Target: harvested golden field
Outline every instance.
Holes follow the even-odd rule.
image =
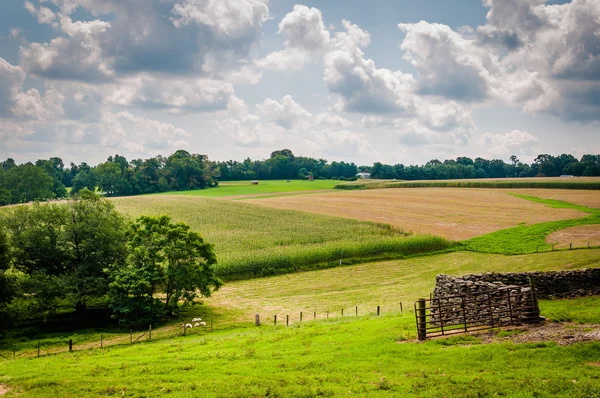
[[[600,208],[600,191],[594,190],[568,190],[546,189],[519,189],[518,193],[546,199],[554,199],[589,207]]]
[[[578,247],[587,247],[588,245],[595,246],[600,246],[600,225],[596,224],[597,225],[584,225],[568,228],[554,232],[547,237],[546,241],[551,244],[556,244],[556,248],[562,248],[569,247],[571,243],[573,248]]]
[[[457,240],[463,240],[524,223],[528,224],[582,217],[587,214],[571,209],[556,209],[512,196],[509,192],[522,192],[517,190],[450,188],[413,188],[409,189],[383,189],[327,193],[248,200],[244,202],[282,209],[292,209],[310,212],[385,223],[416,233],[427,233]]]

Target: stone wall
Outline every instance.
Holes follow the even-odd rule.
[[[521,286],[528,285],[530,276],[535,279],[536,285],[537,297],[541,299],[550,298],[559,298],[578,297],[590,295],[600,295],[600,267],[587,269],[562,271],[507,273],[490,273],[466,275],[459,277],[454,277],[446,275],[436,275],[436,284],[434,292],[434,297],[469,293],[496,289],[508,286]]]
[[[537,309],[531,308],[537,305],[529,287],[509,285],[497,280],[483,281],[469,275],[465,277],[456,277],[445,275],[437,275],[436,280],[436,285],[433,298],[430,303],[430,318],[431,326],[441,326],[440,318],[444,319],[444,326],[463,324],[486,324],[492,326],[505,326],[520,323],[537,321]]]

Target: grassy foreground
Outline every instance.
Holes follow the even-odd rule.
[[[600,249],[574,251],[559,251],[509,257],[485,253],[457,252],[399,260],[371,263],[227,283],[209,299],[203,299],[204,304],[185,308],[181,318],[168,325],[153,328],[152,339],[162,339],[182,333],[180,324],[198,316],[208,321],[213,320],[215,330],[245,327],[253,324],[255,314],[260,314],[263,323],[273,324],[273,315],[277,314],[279,323],[283,323],[288,315],[292,324],[299,323],[300,312],[304,312],[304,320],[312,320],[315,311],[318,319],[324,319],[328,311],[330,318],[340,317],[343,308],[346,316],[354,316],[357,305],[359,315],[374,314],[378,305],[382,314],[396,314],[400,312],[399,302],[403,303],[404,310],[410,309],[419,297],[428,297],[435,284],[435,276],[440,273],[452,275],[487,272],[513,272],[576,269],[600,266]],[[101,328],[62,332],[29,328],[13,332],[4,341],[0,341],[0,354],[10,357],[15,346],[17,358],[36,356],[37,341],[40,341],[42,354],[67,350],[66,342],[72,338],[76,350],[88,347],[98,347],[102,333],[105,345],[129,344],[129,331]],[[585,315],[588,310],[580,306],[577,310],[579,317],[589,323],[594,323],[595,313]],[[555,311],[550,317],[563,321],[573,321],[568,313]],[[600,301],[590,303],[600,312]],[[193,329],[190,333],[203,333],[208,331]],[[134,331],[134,340],[144,331]]]
[[[114,201],[118,210],[132,217],[143,215],[154,216],[168,214],[176,221],[182,221],[188,224],[208,241],[214,244],[218,259],[217,274],[227,280],[241,279],[285,273],[301,270],[333,267],[340,264],[340,260],[347,264],[381,258],[399,258],[404,256],[447,249],[453,244],[442,238],[423,235],[407,236],[404,232],[389,225],[314,214],[299,211],[271,209],[239,202],[218,200],[200,197],[155,195],[155,196],[120,198]]]
[[[600,378],[595,361],[600,357],[600,343],[577,343],[570,346],[558,346],[552,342],[517,344],[509,342],[482,344],[479,338],[466,335],[420,343],[414,342],[414,313],[391,315],[341,318],[284,326],[267,326],[220,331],[209,335],[183,337],[134,345],[84,351],[0,363],[0,382],[12,389],[6,396],[41,397],[55,396],[66,397],[265,397],[369,396],[474,397],[508,396],[515,397],[600,397]],[[557,311],[569,311],[570,301],[547,302]],[[600,317],[597,307],[594,320]]]

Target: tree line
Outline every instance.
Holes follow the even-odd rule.
[[[91,306],[109,307],[116,321],[132,325],[145,325],[170,316],[178,309],[179,303],[191,302],[199,295],[207,297],[222,285],[212,269],[217,260],[212,247],[186,224],[171,222],[168,216],[154,217],[143,216],[134,221],[128,220],[118,213],[111,202],[85,188],[65,203],[52,203],[15,206],[0,212],[0,333],[12,325],[41,316],[46,317],[58,311],[83,311]]]
[[[379,162],[366,166],[358,166],[354,163],[340,162],[294,155],[289,148],[272,152],[269,158],[264,160],[222,161],[210,161],[206,155],[192,154],[181,149],[167,157],[159,156],[146,159],[129,160],[119,155],[111,156],[104,162],[93,167],[84,162],[78,165],[72,163],[66,168],[61,158],[56,157],[18,165],[10,158],[0,164],[0,205],[40,201],[67,197],[67,186],[72,196],[86,188],[93,191],[97,189],[107,196],[121,196],[170,191],[199,189],[217,186],[219,181],[267,179],[322,179],[353,180],[359,172],[370,172],[372,178],[410,180],[438,180],[468,178],[516,178],[540,176],[554,177],[562,175],[585,176],[600,176],[600,155],[587,154],[578,159],[568,153],[555,156],[547,154],[539,154],[531,164],[521,162],[515,155],[511,156],[508,163],[500,159],[489,160],[480,158],[459,157],[442,161],[434,159],[423,165],[385,164]]]

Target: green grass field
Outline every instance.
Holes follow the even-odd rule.
[[[600,356],[600,342],[578,343],[568,346],[559,346],[552,342],[523,343],[499,342],[484,345],[478,337],[466,335],[415,343],[414,313],[396,314],[379,316],[347,317],[295,324],[291,327],[267,326],[225,330],[204,335],[195,335],[102,349],[96,349],[0,363],[0,382],[12,390],[5,396],[40,397],[56,396],[61,397],[281,397],[356,396],[483,397],[503,396],[520,397],[574,397],[588,398],[600,396],[600,377],[596,362]],[[554,311],[570,311],[571,301],[549,302]],[[599,319],[600,311],[596,308],[594,319]]]
[[[155,196],[121,198],[113,200],[118,210],[132,217],[143,215],[154,216],[168,214],[176,221],[182,221],[188,224],[214,246],[218,258],[217,271],[220,276],[228,280],[270,275],[302,270],[337,266],[342,259],[346,264],[378,258],[396,258],[409,255],[446,249],[452,244],[442,238],[427,236],[407,236],[403,232],[388,225],[342,218],[312,214],[300,211],[271,209],[240,202],[217,200],[208,198],[184,196]]]
[[[498,253],[516,254],[552,250],[552,246],[546,242],[546,237],[556,231],[574,226],[600,224],[600,209],[588,207],[552,199],[544,199],[525,195],[515,194],[513,195],[523,199],[541,203],[552,208],[566,208],[573,209],[588,213],[588,216],[580,218],[547,222],[530,225],[522,225],[512,228],[505,229],[477,237],[471,239],[465,242],[471,250]]]
[[[331,317],[339,317],[343,308],[347,315],[354,315],[356,305],[360,315],[373,314],[379,305],[383,314],[400,313],[400,301],[406,311],[420,297],[428,297],[433,290],[437,273],[460,275],[485,272],[513,272],[576,269],[600,266],[600,249],[573,251],[559,251],[510,257],[508,262],[505,255],[467,252],[456,252],[399,260],[371,263],[226,283],[212,298],[203,299],[203,305],[185,307],[181,318],[175,320],[170,324],[154,328],[153,334],[154,338],[173,336],[181,332],[180,323],[199,316],[206,320],[213,320],[215,329],[226,329],[251,325],[255,314],[261,315],[263,321],[271,322],[276,313],[280,322],[284,322],[286,315],[290,315],[290,322],[297,324],[301,310],[310,321],[316,311],[318,319],[323,319],[329,311]],[[0,344],[0,354],[11,355],[10,349],[15,345],[19,356],[34,355],[38,339],[44,352],[67,349],[65,343],[71,338],[77,348],[92,342],[97,347],[102,333],[105,342],[116,339],[115,343],[129,343],[129,332],[108,328],[49,333],[30,328],[13,333]],[[586,314],[583,308],[579,308],[577,316],[592,323],[596,313]],[[561,320],[569,320],[570,313],[554,314]]]
[[[253,195],[264,195],[278,193],[305,192],[319,190],[333,189],[340,182],[336,180],[290,180],[290,183],[285,180],[260,180],[258,185],[252,185],[250,181],[228,181],[220,182],[218,187],[214,188],[197,190],[183,191],[175,191],[152,195],[179,195],[209,197],[224,197]]]

